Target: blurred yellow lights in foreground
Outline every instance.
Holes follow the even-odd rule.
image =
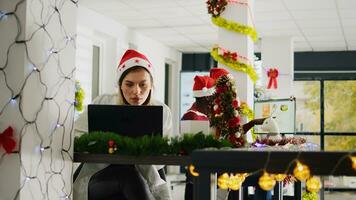
[[[193,165],[189,165],[189,171],[191,175],[196,177],[199,176],[199,173],[195,171],[195,166]]]
[[[303,164],[298,161],[297,162],[297,163],[293,172],[294,175],[298,180],[303,181],[307,180],[310,176],[310,171],[308,166]]]
[[[218,177],[218,184],[219,188],[226,190],[229,188],[229,184],[230,178],[228,174],[229,173],[225,173],[223,174]]]
[[[268,191],[274,188],[274,187],[276,183],[276,181],[272,175],[270,175],[266,172],[264,172],[262,176],[259,179],[258,183],[261,188],[266,191]]]
[[[229,175],[228,173],[224,173],[218,177],[218,185],[220,189],[224,189],[225,190],[229,189],[234,190],[238,190],[242,187],[241,186],[245,179],[248,175],[247,173],[236,173],[234,176],[233,174]]]
[[[319,179],[319,178],[312,177],[310,178],[306,181],[306,186],[308,191],[311,192],[317,192],[315,193],[319,192],[319,191],[321,187],[321,183]]]
[[[352,167],[355,171],[356,169],[356,156],[351,156],[350,158],[351,158],[352,163]]]
[[[273,174],[273,176],[277,182],[278,180],[279,182],[284,180],[287,176],[286,174]]]

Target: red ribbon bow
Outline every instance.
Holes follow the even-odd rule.
[[[13,138],[13,129],[10,125],[4,132],[0,134],[0,149],[2,145],[3,146],[5,150],[8,154],[12,152],[16,145],[16,141]]]
[[[269,76],[269,80],[268,84],[267,89],[269,89],[273,86],[276,90],[277,88],[277,78],[279,73],[277,68],[271,68],[267,73],[268,78]]]

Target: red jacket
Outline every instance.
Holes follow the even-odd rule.
[[[202,113],[198,111],[195,103],[193,103],[192,107],[184,114],[181,120],[197,120],[208,121],[209,119],[206,114]]]

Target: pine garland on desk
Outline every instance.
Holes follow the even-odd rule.
[[[224,140],[215,140],[212,135],[207,136],[202,133],[192,134],[186,134],[182,137],[177,137],[170,139],[158,136],[145,136],[137,138],[133,138],[112,133],[106,132],[95,132],[83,135],[74,139],[74,150],[75,152],[103,154],[108,154],[109,141],[113,141],[116,145],[118,149],[113,153],[123,155],[139,156],[152,155],[189,155],[193,150],[211,147],[216,148],[231,147],[230,141]]]

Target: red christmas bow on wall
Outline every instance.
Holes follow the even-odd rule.
[[[5,150],[8,154],[12,152],[16,145],[16,141],[12,138],[13,136],[13,129],[10,125],[3,133],[0,133],[0,149],[2,145],[3,146]]]
[[[279,73],[277,68],[272,68],[268,70],[267,75],[269,77],[269,81],[267,87],[267,89],[269,89],[273,86],[276,90],[278,86],[277,85],[277,78]]]

